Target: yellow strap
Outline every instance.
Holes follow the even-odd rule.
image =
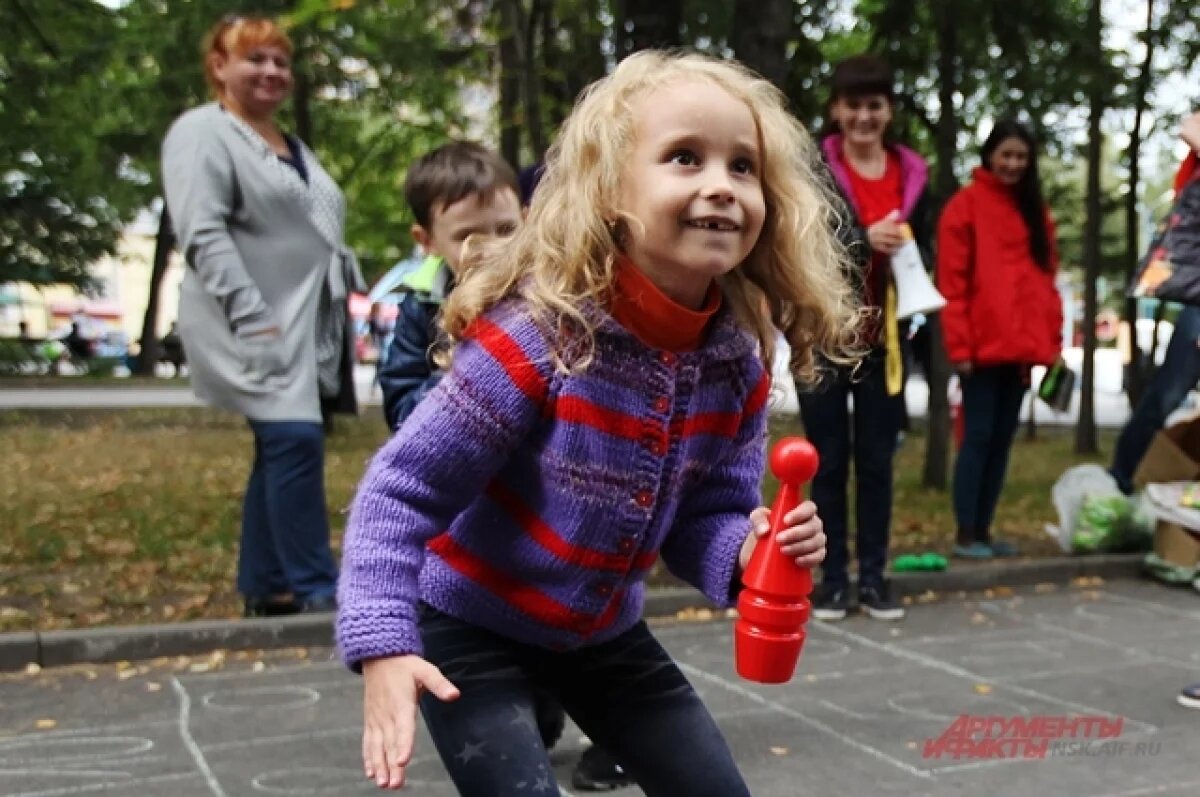
[[[900,345],[896,314],[897,308],[897,296],[894,282],[889,278],[887,282],[884,314],[885,334],[885,381],[888,396],[896,396],[901,392],[903,385],[903,363]]]

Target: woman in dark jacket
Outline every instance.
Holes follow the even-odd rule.
[[[845,618],[849,605],[847,492],[851,451],[855,462],[859,605],[874,619],[902,619],[905,610],[891,598],[883,573],[887,562],[891,518],[893,461],[901,419],[903,376],[902,338],[895,314],[895,295],[889,259],[905,240],[904,224],[908,224],[919,245],[928,243],[926,186],[928,170],[922,158],[909,148],[886,141],[894,110],[893,76],[887,64],[874,56],[860,55],[840,63],[834,71],[828,111],[832,132],[822,139],[822,152],[846,210],[842,234],[853,256],[865,304],[878,314],[866,331],[870,351],[860,370],[833,368],[819,389],[799,396],[805,430],[820,455],[820,468],[813,482],[812,498],[821,508],[828,544],[822,582],[813,595],[814,616],[825,621]],[[851,395],[854,403],[853,421],[846,404]]]
[[[958,528],[955,555],[979,560],[1016,553],[1011,544],[991,538],[990,528],[1004,481],[1008,459],[1032,365],[1052,365],[1061,351],[1062,304],[1054,282],[1058,263],[1054,225],[1041,194],[1035,141],[1029,131],[1014,121],[998,122],[982,147],[982,165],[974,170],[972,182],[956,193],[946,205],[938,225],[937,284],[948,303],[941,314],[947,355],[962,384],[965,433],[954,471],[954,505]]]

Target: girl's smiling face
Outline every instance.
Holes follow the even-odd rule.
[[[751,252],[762,230],[765,216],[765,201],[761,183],[762,155],[758,126],[748,104],[707,80],[679,80],[644,94],[634,102],[634,141],[621,179],[620,208],[625,214],[621,245],[627,255],[665,294],[686,307],[700,308],[712,279],[739,266]]]

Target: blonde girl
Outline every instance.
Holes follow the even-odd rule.
[[[852,359],[858,316],[834,237],[830,204],[813,171],[813,145],[774,87],[735,63],[646,51],[627,59],[583,95],[551,151],[527,223],[506,245],[488,246],[445,306],[444,325],[456,345],[447,375],[375,458],[355,499],[344,555],[337,640],[345,662],[364,673],[364,769],[381,788],[399,788],[411,759],[417,702],[440,755],[461,795],[558,793],[533,715],[534,688],[550,691],[591,739],[611,752],[647,795],[749,795],[720,731],[688,682],[641,620],[645,577],[657,559],[723,606],[735,602],[741,573],[766,525],[767,509],[757,506],[764,464],[770,367],[777,328],[790,340],[798,374],[812,379],[818,351],[838,363]],[[825,540],[815,506],[808,501],[788,514],[777,544],[802,567],[822,560]]]

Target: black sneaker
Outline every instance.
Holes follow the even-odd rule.
[[[584,751],[572,774],[572,788],[587,792],[602,792],[615,790],[632,784],[633,780],[613,757],[603,749],[593,745]]]
[[[1200,709],[1200,683],[1196,683],[1182,689],[1177,698],[1177,702],[1183,707],[1195,709]]]
[[[250,597],[245,598],[243,617],[248,618],[272,617],[292,615],[300,612],[300,606],[291,595],[287,595],[282,596]]]
[[[892,599],[888,583],[885,581],[875,585],[862,586],[859,591],[859,602],[861,609],[874,619],[892,621],[897,621],[903,619],[905,615],[905,610],[902,605]]]
[[[822,583],[814,591],[811,598],[812,616],[819,620],[826,621],[842,621],[847,616],[849,605],[849,597],[847,588],[834,586]]]

